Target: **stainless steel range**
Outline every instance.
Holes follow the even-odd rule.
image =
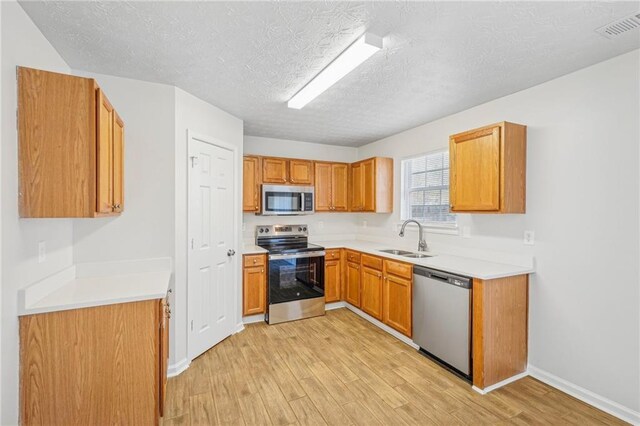
[[[266,316],[266,320],[269,324],[273,324],[321,315],[325,314],[324,289],[324,270],[325,254],[324,247],[308,243],[308,225],[269,225],[256,227],[256,245],[265,248],[268,252],[268,310]]]

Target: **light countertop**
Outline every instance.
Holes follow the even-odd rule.
[[[243,254],[263,254],[267,253],[267,250],[259,246],[250,244],[244,244],[243,247]]]
[[[500,263],[465,257],[427,252],[423,252],[429,255],[433,255],[433,257],[419,259],[385,253],[378,251],[384,249],[392,249],[399,248],[380,243],[358,240],[346,240],[342,241],[333,241],[317,242],[325,248],[345,248],[369,254],[392,259],[461,275],[486,280],[533,273],[535,268],[525,266]]]
[[[79,264],[71,267],[20,290],[19,295],[19,315],[27,315],[139,301],[158,299],[166,297],[171,277],[171,259],[153,259],[137,261],[96,263],[88,264]]]

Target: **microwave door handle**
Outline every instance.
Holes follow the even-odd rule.
[[[305,194],[304,192],[300,192],[300,196],[301,206],[300,210],[301,212],[305,212]]]

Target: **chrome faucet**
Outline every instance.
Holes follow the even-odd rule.
[[[413,219],[409,219],[404,221],[401,228],[399,235],[400,237],[404,237],[405,228],[408,223],[412,222],[416,224],[418,224],[417,225],[419,229],[419,234],[418,251],[423,252],[423,251],[427,251],[427,244],[424,238],[423,233],[423,226],[417,221]]]

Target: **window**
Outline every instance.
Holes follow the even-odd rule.
[[[445,150],[424,155],[402,161],[402,207],[401,216],[403,220],[413,219],[431,226],[456,227],[456,215],[449,213],[449,151]]]

